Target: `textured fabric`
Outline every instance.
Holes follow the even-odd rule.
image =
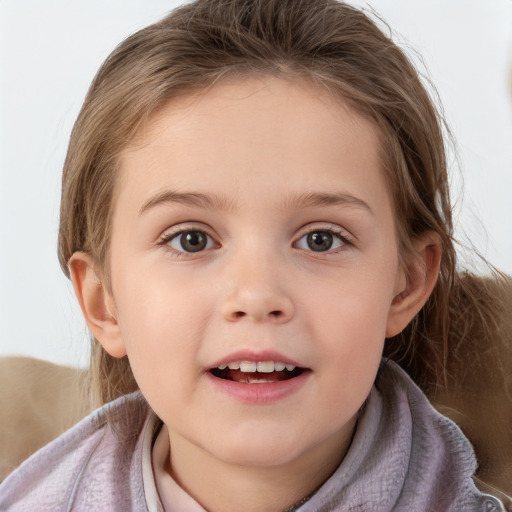
[[[0,485],[0,511],[46,512],[69,511],[147,511],[142,475],[142,445],[149,418],[147,407],[141,395],[133,395],[108,404],[89,416],[27,460]],[[107,416],[115,427],[115,431],[107,426]]]
[[[296,510],[303,512],[330,512],[334,511],[361,512],[456,512],[496,512],[504,509],[498,500],[480,493],[470,478],[476,467],[471,446],[456,425],[435,411],[421,392],[397,365],[386,361],[380,369],[378,378],[360,418],[352,444],[344,460],[337,470],[308,501]],[[148,511],[143,471],[143,457],[152,449],[147,439],[153,439],[154,429],[158,423],[141,395],[137,393],[111,403],[94,413],[25,462],[0,485],[0,512],[45,511]],[[108,427],[107,416],[114,427]]]
[[[454,423],[434,410],[422,392],[397,365],[389,361],[382,363],[377,380],[368,400],[366,409],[361,417],[351,446],[339,468],[309,501],[298,510],[302,512],[325,512],[334,510],[356,512],[443,512],[502,511],[504,506],[495,498],[481,494],[476,488],[472,480],[476,465],[471,445]]]

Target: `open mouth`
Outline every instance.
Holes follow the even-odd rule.
[[[221,365],[209,371],[212,375],[220,379],[242,383],[252,384],[263,383],[273,383],[291,379],[300,376],[306,369],[283,363],[271,361],[254,362],[250,361],[240,361]]]

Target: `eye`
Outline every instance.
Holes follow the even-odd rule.
[[[189,230],[187,231],[182,231],[171,236],[166,242],[173,250],[188,253],[195,253],[213,248],[215,244],[213,240],[209,235],[202,231],[196,230]]]
[[[295,245],[299,248],[316,252],[326,252],[331,250],[340,248],[347,243],[347,240],[339,234],[330,230],[314,230],[301,237]]]

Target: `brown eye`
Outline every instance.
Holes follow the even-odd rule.
[[[181,252],[194,253],[213,247],[213,241],[209,235],[201,231],[195,230],[191,230],[189,231],[184,231],[176,235],[169,241],[169,245],[174,249]]]
[[[320,252],[330,250],[333,244],[333,236],[331,233],[323,231],[319,231],[307,234],[307,244],[310,249],[316,252]]]
[[[310,232],[303,236],[297,241],[296,246],[299,248],[315,252],[325,252],[342,247],[347,241],[340,235],[334,231],[322,230],[316,230]]]

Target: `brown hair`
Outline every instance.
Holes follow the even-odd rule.
[[[199,0],[176,10],[159,22],[141,30],[127,39],[110,55],[95,77],[73,130],[64,169],[59,240],[59,259],[64,272],[68,275],[68,261],[75,250],[90,253],[108,286],[109,236],[115,190],[117,157],[152,114],[171,98],[208,87],[224,76],[241,77],[251,74],[268,74],[310,80],[346,101],[358,112],[377,125],[381,136],[382,160],[395,207],[401,253],[405,259],[412,254],[412,239],[431,230],[440,238],[443,250],[440,275],[432,295],[420,313],[402,333],[386,343],[385,355],[397,361],[428,392],[447,379],[450,347],[458,335],[451,322],[461,295],[453,291],[466,285],[457,275],[444,139],[444,121],[416,71],[402,50],[363,12],[335,0]],[[91,371],[101,403],[137,388],[127,359],[113,359],[93,340]],[[469,291],[463,300],[480,306]],[[487,320],[481,319],[487,332]]]

